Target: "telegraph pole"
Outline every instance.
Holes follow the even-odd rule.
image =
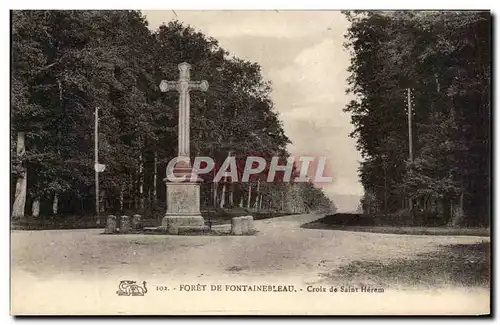
[[[409,146],[409,160],[411,164],[413,161],[413,150],[412,129],[412,111],[411,92],[411,88],[407,88],[407,94],[408,114],[408,118]],[[413,204],[411,196],[409,199],[409,209],[411,213],[413,209]],[[410,167],[410,173],[411,171],[411,165]]]
[[[408,111],[408,120],[409,140],[409,158],[410,162],[413,162],[413,152],[412,133],[412,110],[411,93],[411,89],[407,87],[407,91]]]
[[[97,106],[95,109],[95,131],[94,136],[95,158],[95,162],[94,166],[95,174],[95,199],[96,219],[96,224],[98,225],[100,224],[99,209],[99,181],[98,160],[98,108]]]

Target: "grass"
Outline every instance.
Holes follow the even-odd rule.
[[[12,221],[11,224],[11,230],[43,230],[66,229],[81,229],[104,228],[106,221],[105,217],[102,217],[100,225],[96,225],[95,218],[92,216],[76,216],[67,216],[59,218],[50,217],[46,217],[40,216],[39,218],[27,217],[25,219]]]
[[[409,226],[405,227],[391,226],[347,226],[326,224],[316,221],[304,224],[300,227],[310,229],[337,230],[349,231],[364,232],[391,234],[420,235],[434,235],[457,236],[473,236],[490,237],[490,230],[486,228],[465,228],[431,227]]]
[[[407,215],[394,215],[389,214],[385,215],[350,213],[335,213],[309,223],[303,224],[301,228],[314,229],[337,230],[368,232],[390,234],[419,235],[434,235],[457,236],[475,236],[490,237],[490,229],[486,227],[451,227],[447,226],[446,221],[431,214],[423,214],[417,215],[412,218]]]
[[[490,243],[484,241],[477,244],[461,244],[441,246],[437,252],[420,254],[415,258],[409,259],[393,259],[385,262],[379,261],[356,261],[328,273],[321,274],[324,279],[339,281],[350,281],[362,279],[363,284],[373,284],[387,287],[395,284],[416,287],[424,287],[437,288],[450,286],[473,287],[490,287]]]
[[[57,218],[40,216],[39,218],[27,217],[21,220],[16,220],[11,222],[11,230],[43,230],[66,229],[79,229],[104,228],[106,224],[106,218],[110,213],[102,213],[100,219],[100,225],[96,225],[94,216],[58,216]],[[239,208],[225,209],[216,208],[218,209],[207,209],[200,211],[207,224],[210,221],[212,225],[219,225],[230,224],[233,217],[249,215],[253,216],[254,220],[258,220],[290,215],[290,213],[285,213],[273,211],[256,211]],[[163,213],[154,216],[142,215],[141,224],[144,227],[151,227],[160,226],[164,213]],[[127,215],[131,216],[136,213],[128,212],[130,213],[114,213],[117,217],[121,215]]]

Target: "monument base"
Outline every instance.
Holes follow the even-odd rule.
[[[166,215],[162,220],[162,225],[157,229],[161,232],[172,234],[179,234],[179,232],[187,232],[185,231],[198,232],[196,231],[205,232],[206,228],[204,221],[204,219],[201,215],[195,216]]]
[[[166,182],[167,206],[167,211],[158,230],[164,232],[171,234],[179,234],[179,232],[201,232],[205,231],[205,226],[204,219],[201,215],[200,210],[200,184],[196,182]]]

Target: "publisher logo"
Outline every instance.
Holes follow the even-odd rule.
[[[118,286],[118,290],[116,291],[117,295],[122,296],[144,296],[147,292],[146,281],[142,281],[142,285],[137,284],[136,281],[124,280],[122,280]]]

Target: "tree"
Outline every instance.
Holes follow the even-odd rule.
[[[490,16],[488,12],[437,12],[397,11],[393,12],[351,12],[346,14],[351,23],[346,39],[346,46],[352,53],[348,91],[357,97],[344,109],[350,113],[355,130],[352,135],[357,138],[360,151],[365,159],[360,169],[361,177],[366,193],[370,193],[371,206],[380,211],[384,205],[384,181],[389,183],[389,211],[394,212],[404,207],[405,198],[412,197],[418,211],[427,210],[438,212],[440,218],[447,222],[457,224],[464,214],[468,216],[468,223],[486,223],[489,202],[483,199],[489,195],[489,137],[490,105],[489,101],[490,75]],[[412,88],[414,151],[415,160],[408,161],[408,147],[405,94],[406,88]],[[382,177],[385,167],[388,177]]]

